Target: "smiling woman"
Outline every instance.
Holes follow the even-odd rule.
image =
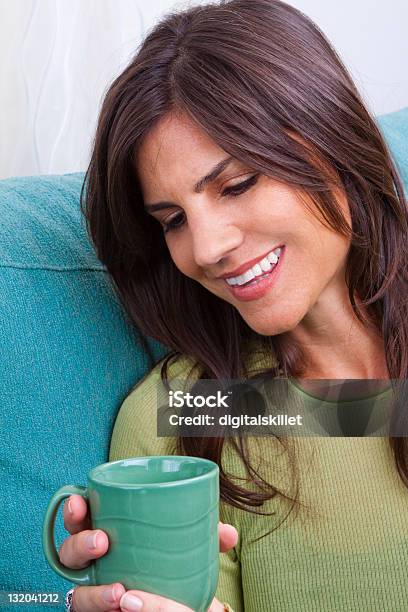
[[[407,207],[400,179],[378,127],[364,105],[347,70],[318,27],[302,13],[277,0],[233,0],[194,7],[167,17],[152,30],[130,64],[111,86],[104,100],[83,196],[83,207],[90,235],[123,304],[137,327],[169,347],[172,353],[128,396],[115,422],[110,459],[136,455],[180,453],[208,458],[220,464],[221,519],[238,526],[240,541],[223,559],[219,587],[210,611],[224,609],[217,599],[230,602],[236,610],[395,610],[408,608],[408,591],[400,588],[408,562],[404,519],[408,494],[408,451],[405,437],[383,438],[321,438],[293,441],[273,437],[260,440],[180,437],[172,441],[156,438],[157,390],[161,383],[190,374],[198,378],[235,379],[259,376],[311,379],[403,379],[408,377]],[[77,588],[77,610],[86,610],[88,587]],[[144,593],[137,592],[148,610],[156,609]],[[180,610],[171,601],[159,609]],[[390,400],[389,389],[378,397]]]
[[[258,173],[238,160],[226,159],[224,151],[189,118],[171,113],[155,125],[145,137],[139,148],[135,164],[144,202],[161,201],[157,211],[156,204],[146,204],[147,209],[163,226],[167,246],[172,260],[179,271],[234,307],[251,329],[260,334],[271,336],[294,329],[300,324],[297,334],[307,326],[313,315],[313,307],[319,299],[322,304],[325,294],[336,291],[340,297],[345,291],[344,268],[350,241],[347,237],[322,224],[318,217],[306,208],[296,188],[273,177]],[[344,211],[348,213],[346,198],[338,196]],[[337,306],[332,297],[326,316]],[[270,269],[262,271],[261,262]],[[302,283],[301,278],[308,278],[308,283]]]

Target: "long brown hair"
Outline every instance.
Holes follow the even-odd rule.
[[[161,370],[165,381],[170,361],[186,354],[199,366],[202,378],[236,379],[247,376],[246,350],[254,340],[263,352],[276,356],[275,365],[268,370],[268,375],[289,377],[302,375],[300,349],[289,342],[285,334],[262,337],[250,329],[234,307],[179,272],[171,260],[159,222],[145,213],[134,158],[145,136],[159,120],[174,109],[183,112],[197,123],[223,150],[259,172],[295,187],[312,200],[323,223],[350,238],[346,277],[351,305],[359,320],[374,326],[383,338],[390,379],[408,378],[407,209],[400,179],[385,142],[341,60],[317,26],[305,14],[278,0],[232,0],[197,6],[166,16],[147,36],[131,62],[110,87],[104,100],[82,197],[88,231],[100,260],[105,264],[122,303],[138,329],[172,349]],[[213,459],[221,466],[221,498],[229,504],[252,511],[281,491],[263,479],[250,462],[244,439],[232,441],[242,458],[250,480],[260,486],[256,493],[231,481],[222,468],[223,438],[178,438],[179,452]],[[401,479],[408,485],[408,455],[406,438],[389,438]],[[351,233],[333,193],[337,188],[347,195],[352,223]],[[365,307],[369,322],[357,303]]]

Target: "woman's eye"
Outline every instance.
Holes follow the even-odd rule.
[[[183,220],[184,213],[180,213],[172,217],[169,221],[165,222],[163,222],[163,229],[164,233],[166,233],[170,231],[179,229],[184,223],[184,218]]]
[[[257,174],[252,176],[246,180],[236,185],[225,188],[221,195],[224,196],[230,195],[233,196],[237,196],[243,193],[256,184],[260,174]]]
[[[259,174],[255,174],[244,181],[236,185],[231,186],[224,189],[221,195],[224,196],[228,196],[229,195],[235,197],[240,195],[250,189],[254,185],[255,185],[259,177]],[[163,230],[165,234],[171,231],[175,231],[179,229],[184,225],[185,221],[185,217],[184,213],[180,213],[175,215],[168,221],[162,223],[163,227]]]

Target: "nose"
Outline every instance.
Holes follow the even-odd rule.
[[[196,215],[194,220],[189,221],[190,230],[192,234],[194,258],[197,265],[205,269],[215,265],[241,245],[244,239],[242,229],[230,219],[226,219],[222,215],[212,214],[208,214],[208,208],[205,215]]]

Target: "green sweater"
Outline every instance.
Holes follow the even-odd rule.
[[[264,504],[262,511],[273,512],[270,516],[261,516],[220,503],[220,520],[236,526],[240,539],[235,549],[221,555],[220,576],[216,597],[223,602],[227,602],[235,612],[294,612],[340,611],[355,612],[395,612],[408,610],[408,492],[398,476],[386,437],[316,437],[288,438],[289,450],[285,450],[275,437],[248,438],[251,461],[266,480],[287,494],[294,495],[297,480],[299,505],[288,514],[291,505],[281,494]],[[160,364],[140,382],[123,403],[114,426],[110,452],[110,461],[133,456],[175,454],[175,438],[157,438],[156,429],[157,392],[161,384]],[[241,460],[229,444],[225,444],[223,455],[223,467],[233,478],[245,477],[245,471]],[[192,362],[185,358],[170,367],[170,378],[181,378],[190,370]],[[380,402],[389,396],[387,391],[377,396]],[[328,410],[333,408],[333,402],[327,402]],[[255,490],[255,485],[247,484],[248,489]]]

